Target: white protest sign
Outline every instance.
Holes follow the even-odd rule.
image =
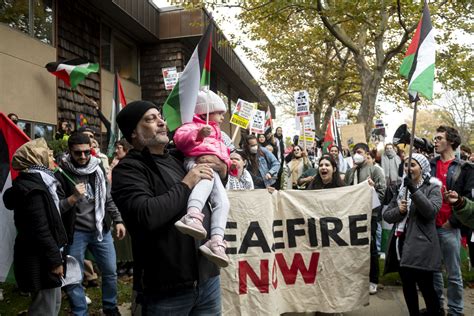
[[[310,113],[310,115],[306,116],[303,117],[303,122],[304,130],[307,131],[314,131],[315,129],[315,124],[314,117],[313,113]]]
[[[260,110],[255,110],[253,114],[252,121],[250,127],[250,132],[253,133],[258,133],[263,134],[264,132],[265,116],[265,112]]]
[[[256,104],[254,103],[247,102],[241,99],[238,99],[234,111],[230,120],[230,123],[234,125],[238,126],[244,129],[247,129],[252,118],[252,116],[253,112],[256,107]]]
[[[309,115],[309,95],[307,91],[306,90],[302,90],[294,93],[294,99],[296,110],[296,116],[304,116]]]
[[[172,90],[173,88],[177,83],[179,78],[179,74],[176,67],[170,67],[166,68],[163,68],[162,70],[164,81],[165,86],[165,90]]]

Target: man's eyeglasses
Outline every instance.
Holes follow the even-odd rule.
[[[444,139],[445,138],[441,136],[437,136],[433,138],[433,142],[438,142]]]
[[[72,151],[74,155],[78,156],[82,156],[83,152],[85,156],[90,156],[91,152],[91,150],[82,150],[84,151],[78,150],[74,150],[76,151]]]

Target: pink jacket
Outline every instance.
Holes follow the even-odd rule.
[[[230,151],[228,147],[223,142],[219,125],[215,122],[209,121],[209,125],[211,128],[211,135],[200,140],[197,139],[199,131],[206,126],[206,122],[198,116],[194,116],[193,122],[186,123],[177,129],[174,135],[174,142],[177,148],[187,157],[198,157],[204,155],[215,155],[225,163],[227,164],[229,172],[232,176],[237,176],[237,170],[231,168]]]

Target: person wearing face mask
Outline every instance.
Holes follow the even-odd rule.
[[[287,165],[287,170],[286,189],[298,189],[298,180],[303,173],[310,168],[311,168],[311,164],[307,156],[307,154],[299,145],[295,145],[293,149],[291,161]]]
[[[401,160],[396,151],[393,144],[389,143],[385,145],[384,155],[383,153],[382,158],[381,164],[384,171],[385,177],[386,182],[387,186],[394,184],[400,183],[401,180],[399,176],[399,169],[401,162]]]
[[[230,158],[232,162],[231,169],[236,169],[238,173],[234,176],[230,174],[229,175],[228,181],[226,185],[226,190],[253,190],[254,186],[252,178],[248,170],[244,169],[247,163],[246,160],[246,156],[243,150],[238,149],[230,154]]]
[[[248,135],[244,147],[245,154],[248,156],[248,164],[246,168],[250,173],[252,177],[255,189],[269,188],[268,187],[275,183],[280,166],[279,162],[272,153],[271,153],[265,148],[258,145],[257,138],[252,135]]]
[[[383,170],[367,162],[367,157],[369,154],[369,148],[367,144],[363,143],[358,143],[353,148],[353,158],[354,166],[346,172],[346,175],[344,180],[346,185],[354,185],[369,179],[373,180],[373,186],[378,196],[380,202],[382,205],[386,188],[385,177],[383,174]],[[376,237],[377,223],[381,207],[380,207],[373,210],[371,220],[371,263],[369,279],[370,280],[369,293],[373,294],[377,293],[377,288],[379,272],[378,259],[378,254],[376,244]]]

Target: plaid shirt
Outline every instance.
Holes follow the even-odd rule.
[[[226,187],[227,190],[253,190],[254,186],[252,178],[249,172],[245,169],[244,168],[242,175],[239,180],[237,177],[236,177],[229,175],[228,181]]]

